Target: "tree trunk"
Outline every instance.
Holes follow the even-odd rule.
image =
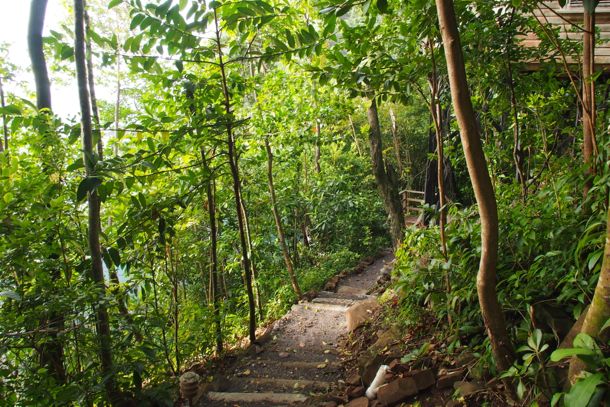
[[[600,339],[602,343],[606,343],[610,338],[610,327],[601,332],[601,328],[610,317],[610,207],[607,215],[606,236],[603,260],[599,278],[591,304],[588,309],[581,331],[595,338]],[[570,382],[574,383],[578,376],[585,366],[583,362],[574,356],[570,363],[569,374]]]
[[[348,117],[350,124],[353,139],[359,156],[362,156],[363,154],[358,141],[357,135],[356,128],[351,115],[348,116]]]
[[[429,45],[432,65],[432,74],[430,78],[431,100],[430,108],[432,117],[434,123],[436,138],[437,164],[437,180],[438,190],[439,212],[439,225],[441,245],[441,249],[444,259],[448,260],[447,246],[446,242],[445,231],[446,218],[444,178],[444,154],[443,147],[442,114],[439,96],[439,87],[434,46],[432,40],[428,40]],[[450,284],[448,274],[445,275],[447,293],[450,293]]]
[[[44,109],[51,109],[51,96],[50,83],[43,47],[42,33],[44,25],[47,4],[47,0],[32,0],[31,4],[29,25],[28,32],[28,44],[30,57],[32,65],[32,70],[35,78],[37,102],[37,107],[39,110]]]
[[[226,118],[226,127],[229,164],[233,182],[233,188],[238,225],[242,256],[242,261],[245,277],[249,311],[249,325],[248,329],[250,342],[253,343],[256,339],[256,311],[252,279],[251,267],[245,229],[243,212],[241,209],[242,201],[240,179],[237,154],[235,150],[235,142],[231,118],[232,113],[230,96],[228,87],[224,61],[223,56],[218,18],[216,9],[214,9],[215,31],[220,72],[222,81],[222,88]]]
[[[220,295],[218,279],[218,269],[217,240],[218,236],[216,224],[216,205],[215,182],[211,174],[210,166],[205,151],[202,146],[201,151],[202,161],[205,169],[211,178],[206,184],[206,188],[208,204],[207,207],[210,226],[211,244],[211,271],[212,299],[215,329],[216,351],[219,355],[223,350],[223,341],[220,308]]]
[[[242,193],[241,208],[243,215],[245,230],[246,237],[248,248],[248,255],[250,259],[251,264],[252,276],[252,283],[254,291],[255,297],[256,306],[258,309],[259,317],[260,321],[263,321],[264,317],[262,301],[259,284],[258,272],[257,265],[255,261],[253,253],[254,253],[253,248],[250,224],[248,213],[246,209]]]
[[[398,131],[398,126],[396,116],[392,108],[391,110],[390,108],[391,130],[393,143],[394,151],[396,158],[397,166],[399,174],[399,179],[402,179],[404,172],[404,167],[402,162],[401,147],[400,139]]]
[[[373,96],[367,114],[368,120],[370,128],[369,133],[370,151],[374,175],[387,213],[390,219],[390,232],[392,239],[393,245],[396,249],[402,240],[402,234],[403,214],[402,207],[397,186],[392,181],[386,170],[383,157],[382,138],[376,101]]]
[[[498,369],[503,372],[510,367],[514,359],[513,347],[508,335],[502,309],[498,301],[496,290],[496,267],[498,248],[498,223],[496,199],[486,163],[476,119],[470,96],[454,7],[452,0],[436,0],[439,23],[441,29],[454,109],[461,133],[462,144],[470,177],[479,209],[481,224],[481,256],[477,278],[477,288],[482,314],[492,348],[493,355]]]
[[[273,156],[270,144],[268,138],[265,138],[265,146],[267,154],[267,159],[268,167],[267,165],[268,185],[270,194],[272,210],[279,239],[280,245],[293,290],[299,299],[303,296],[300,288],[286,242],[285,236],[279,213],[277,206],[277,202],[274,185],[273,176]]]
[[[320,173],[321,171],[321,167],[320,163],[321,157],[321,125],[320,120],[316,119],[316,138],[315,149],[314,160],[316,173]]]
[[[100,160],[103,160],[103,144],[98,106],[95,88],[95,79],[93,65],[93,58],[90,34],[91,30],[91,26],[89,16],[86,7],[86,2],[85,4],[85,14],[84,16],[86,37],[86,53],[87,75],[90,96],[92,117],[95,128],[93,131],[94,141],[96,141],[98,155]]]
[[[36,85],[37,105],[38,110],[47,109],[49,114],[51,113],[51,95],[50,84],[42,42],[42,33],[44,25],[47,4],[47,0],[32,0],[31,5],[28,33],[28,46]],[[66,373],[64,365],[64,352],[62,344],[56,333],[50,333],[48,337],[40,347],[39,353],[41,365],[45,367],[58,383],[66,383]],[[49,310],[47,314],[42,317],[40,323],[41,327],[48,328],[52,331],[61,331],[64,327],[64,319],[63,315],[53,310]],[[59,270],[51,270],[53,280],[58,280],[60,276]],[[45,238],[52,241],[55,237],[51,234]]]
[[[89,248],[91,259],[91,276],[98,289],[98,301],[93,306],[96,316],[96,329],[99,342],[99,350],[101,366],[101,376],[105,378],[104,384],[108,400],[113,406],[120,401],[120,395],[118,391],[114,377],[109,317],[104,300],[105,294],[105,286],[100,241],[101,224],[100,219],[100,200],[96,190],[91,190],[88,194],[88,232]],[[91,161],[87,157],[93,154],[93,143],[90,104],[87,75],[85,48],[84,7],[83,0],[74,0],[75,22],[75,57],[80,103],[84,159],[87,179],[95,176]]]
[[[2,116],[3,124],[3,141],[5,142],[0,141],[0,153],[8,149],[9,143],[8,138],[9,134],[7,122],[6,113],[3,112]],[[6,108],[4,91],[3,85],[2,78],[0,75],[0,98],[1,106],[4,110],[5,106]]]
[[[437,196],[438,182],[438,166],[435,158],[428,158],[426,164],[426,169],[424,189],[424,204],[431,206],[435,206],[438,202]],[[436,135],[435,131],[430,130],[428,136],[428,155],[431,156],[436,150]],[[428,225],[431,217],[429,213],[424,213],[423,220],[424,225]],[[431,124],[434,125],[433,119]]]
[[[595,11],[585,7],[584,16],[583,60],[583,77],[582,81],[583,105],[583,131],[584,135],[583,146],[583,154],[586,167],[586,179],[584,191],[586,196],[593,183],[593,176],[596,174],[595,163],[597,152],[595,128],[596,124],[596,113],[594,73],[595,47]]]

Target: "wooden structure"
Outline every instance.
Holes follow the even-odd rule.
[[[405,223],[407,226],[412,224],[416,224],[418,220],[423,212],[424,196],[424,191],[406,190],[400,192],[402,200],[404,212]]]
[[[546,24],[550,24],[559,28],[561,38],[573,40],[582,43],[583,35],[583,19],[584,9],[582,0],[568,0],[566,5],[562,7],[558,1],[544,1],[539,4],[534,12],[534,17],[541,23]],[[596,27],[599,32],[599,41],[596,45],[595,54],[595,60],[596,68],[605,71],[610,71],[610,0],[600,0],[596,10]],[[537,47],[542,42],[535,34],[531,33],[522,38],[522,44],[526,47]],[[580,65],[580,56],[566,54],[566,62],[571,65],[575,64]],[[533,61],[528,63],[528,68],[534,70],[540,65],[540,61]],[[552,56],[559,62],[563,62],[560,55]]]

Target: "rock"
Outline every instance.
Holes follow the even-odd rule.
[[[453,387],[454,383],[458,382],[463,378],[465,373],[464,369],[460,369],[451,371],[440,374],[437,378],[437,389],[443,389]]]
[[[337,402],[333,401],[328,401],[320,404],[319,407],[336,407],[338,406]]]
[[[371,298],[357,303],[349,307],[346,312],[347,327],[349,332],[353,331],[360,326],[371,319],[373,312],[380,307],[380,306],[375,298]]]
[[[363,386],[359,386],[357,387],[352,387],[348,388],[346,393],[349,399],[353,399],[358,398],[364,396],[365,392],[365,388]]]
[[[350,401],[346,406],[347,407],[369,407],[369,400],[365,397],[360,397]]]
[[[336,287],[339,281],[339,276],[334,276],[328,281],[324,287],[324,290],[327,291],[335,291],[336,289]]]
[[[454,387],[457,391],[462,397],[466,397],[482,390],[483,386],[477,383],[473,382],[462,381],[454,383]]]
[[[418,391],[415,381],[411,378],[400,378],[378,388],[377,399],[379,401],[384,405],[391,406],[404,401],[411,396],[415,395]]]
[[[433,372],[429,369],[425,369],[423,370],[419,370],[408,372],[407,376],[412,378],[415,382],[418,390],[420,392],[433,386],[436,382],[436,378]]]
[[[397,334],[394,329],[390,329],[383,332],[377,334],[378,339],[376,341],[371,347],[370,349],[376,351],[381,350],[387,347],[396,341]]]
[[[280,358],[285,358],[289,357],[289,353],[285,352],[279,352],[278,355]]]

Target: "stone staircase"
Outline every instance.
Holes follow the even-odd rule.
[[[376,277],[383,268],[387,256],[378,260],[370,266],[369,276],[364,275],[368,270],[356,276],[347,276],[337,288],[337,292],[321,291],[318,296],[309,302],[302,302],[294,305],[289,313],[275,323],[270,333],[262,343],[256,352],[241,358],[215,381],[214,391],[209,391],[197,405],[201,407],[255,407],[299,405],[314,405],[315,397],[328,393],[342,376],[342,371],[336,343],[338,338],[347,331],[345,312],[352,304],[374,298],[365,294],[375,285]]]

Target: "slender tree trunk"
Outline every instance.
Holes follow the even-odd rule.
[[[370,128],[369,132],[370,150],[373,170],[377,185],[383,200],[386,211],[390,219],[390,232],[394,246],[396,249],[402,240],[402,233],[403,215],[402,206],[397,186],[392,181],[385,167],[383,156],[382,138],[376,101],[373,96],[367,114]]]
[[[293,290],[299,299],[303,296],[300,288],[286,242],[285,236],[278,209],[273,177],[273,155],[268,138],[265,138],[265,146],[267,154],[267,164],[268,185],[270,193],[271,205],[280,244],[285,263],[291,282]]]
[[[37,102],[37,107],[39,110],[44,109],[51,109],[51,96],[50,83],[43,47],[42,33],[44,25],[47,4],[47,0],[32,0],[31,4],[29,25],[28,32],[28,44],[33,73],[35,78]]]
[[[607,343],[610,338],[610,328],[605,329],[602,333],[601,329],[606,321],[610,318],[610,207],[607,215],[606,236],[603,261],[600,274],[591,304],[589,307],[580,331],[598,339],[603,343]],[[569,372],[570,383],[574,383],[578,377],[579,373],[584,369],[585,365],[580,359],[573,357],[570,363]]]
[[[512,68],[512,62],[510,59],[510,54],[507,57],[507,70],[510,94],[510,99],[513,122],[513,159],[515,166],[515,174],[517,182],[521,185],[523,202],[527,199],[527,178],[524,169],[524,154],[521,147],[520,134],[520,126],[518,114],[518,108],[514,83]]]
[[[357,133],[356,128],[351,115],[348,116],[349,119],[351,131],[355,146],[359,156],[362,156],[363,154],[358,141]]]
[[[120,120],[121,91],[121,74],[120,55],[117,51],[116,56],[116,95],[114,109],[114,118],[115,134],[114,155],[118,156],[118,143],[120,131],[119,132]]]
[[[583,104],[583,130],[584,134],[583,149],[584,160],[587,167],[586,172],[586,179],[584,191],[585,196],[592,186],[594,176],[596,172],[595,163],[597,154],[596,137],[595,131],[596,123],[595,82],[594,77],[595,45],[595,11],[585,7],[584,16],[583,60],[583,78],[582,82]]]
[[[259,316],[260,321],[263,321],[264,317],[262,301],[260,291],[257,265],[253,253],[254,253],[253,248],[250,224],[249,217],[242,194],[241,207],[243,215],[245,230],[246,237],[248,248],[248,257],[250,258],[252,274],[252,283],[254,291],[255,297],[256,306],[258,310]]]
[[[6,113],[3,112],[2,116],[3,124],[3,139],[4,143],[0,142],[0,152],[8,150],[9,144],[8,138],[9,136]],[[4,91],[2,79],[3,79],[0,75],[0,98],[1,106],[3,109],[6,107]]]
[[[391,130],[393,143],[394,151],[396,158],[397,166],[399,173],[399,179],[402,179],[404,172],[404,167],[402,161],[401,148],[400,137],[398,131],[398,125],[396,116],[393,110],[390,107]]]
[[[86,1],[85,4],[85,16],[86,52],[87,76],[90,96],[92,117],[93,123],[95,127],[93,131],[94,141],[96,141],[98,155],[100,160],[103,160],[103,144],[98,106],[95,88],[95,79],[93,65],[93,55],[90,34],[92,30],[88,13],[86,7]]]
[[[235,150],[235,142],[231,117],[232,113],[231,108],[231,101],[228,87],[220,35],[220,31],[216,9],[214,9],[215,29],[218,57],[221,76],[226,118],[226,127],[229,163],[233,182],[233,188],[238,225],[242,256],[242,261],[246,282],[246,287],[248,299],[249,315],[249,325],[248,329],[250,342],[253,343],[256,339],[256,312],[250,260],[245,230],[243,211],[241,209],[242,201],[240,179],[237,154]]]
[[[220,295],[218,279],[218,266],[217,243],[218,234],[216,224],[216,204],[215,183],[205,151],[202,146],[201,151],[201,155],[205,170],[209,174],[211,179],[206,183],[206,190],[208,203],[207,207],[210,226],[211,244],[211,274],[212,296],[213,309],[215,328],[216,351],[219,355],[223,350],[223,340],[221,320],[220,309]]]
[[[424,203],[430,206],[435,206],[438,201],[437,197],[438,181],[438,166],[435,159],[431,156],[436,150],[436,135],[435,131],[430,130],[428,136],[428,154],[430,158],[427,158],[424,191]],[[423,221],[424,225],[428,225],[431,217],[430,214],[424,214]],[[432,124],[434,127],[434,121],[432,117]]]
[[[483,150],[476,118],[470,96],[454,7],[452,0],[436,0],[439,23],[441,29],[454,109],[461,133],[461,139],[469,173],[479,209],[481,224],[481,256],[477,278],[477,290],[482,313],[497,367],[501,371],[508,370],[514,359],[513,347],[508,335],[502,309],[498,301],[496,290],[496,268],[498,248],[498,228],[497,205]]]
[[[315,149],[314,160],[316,173],[320,173],[321,171],[321,167],[320,163],[321,157],[321,124],[319,119],[317,119],[316,122],[316,138]]]
[[[443,169],[444,159],[442,125],[441,121],[442,115],[439,97],[439,86],[438,79],[434,46],[432,40],[428,40],[429,45],[432,65],[432,74],[430,78],[431,98],[431,103],[430,107],[435,129],[436,139],[437,163],[437,179],[439,207],[439,223],[441,246],[441,250],[445,260],[448,260],[447,246],[445,233],[446,215],[446,203],[444,183],[444,167]],[[448,275],[445,275],[447,292],[450,292],[450,285]]]
[[[28,42],[30,58],[35,79],[38,111],[48,109],[47,113],[51,114],[51,95],[50,82],[43,48],[42,35],[44,24],[47,4],[47,0],[32,0],[31,5],[28,33]],[[66,373],[64,365],[64,350],[57,333],[50,333],[45,341],[40,347],[40,362],[42,366],[46,367],[57,382],[66,383]],[[40,325],[53,331],[61,331],[64,327],[64,319],[63,315],[53,310],[49,310],[49,312],[41,318]],[[54,269],[51,272],[53,281],[59,280],[60,276],[59,270]],[[50,241],[55,238],[52,234],[46,237]]]
[[[100,243],[100,232],[101,228],[100,215],[100,200],[96,190],[88,192],[88,232],[89,248],[91,259],[91,276],[98,289],[98,300],[94,307],[96,315],[96,329],[99,342],[99,350],[101,366],[101,375],[106,379],[104,384],[109,402],[114,405],[120,401],[120,395],[114,377],[109,316],[104,302],[105,286]],[[81,114],[84,159],[87,177],[91,178],[95,176],[91,163],[87,156],[93,154],[93,143],[90,104],[87,76],[85,49],[84,7],[83,0],[74,0],[75,24],[75,55]]]

